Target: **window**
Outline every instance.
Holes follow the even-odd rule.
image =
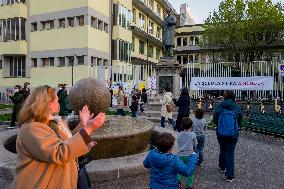
[[[52,20],[48,20],[50,21],[44,21],[40,22],[42,23],[42,30],[47,30],[55,28],[54,27],[54,21]]]
[[[161,6],[157,4],[157,14],[160,18],[161,16]]]
[[[157,31],[156,36],[158,39],[161,39],[161,29],[158,25],[157,27]]]
[[[104,23],[104,30],[107,34],[108,32],[108,24],[106,23]]]
[[[61,18],[63,19],[59,19],[59,28],[65,28],[65,18]]]
[[[25,59],[26,61],[25,57],[9,57],[10,67],[10,75],[8,76],[13,77],[25,77],[26,75],[26,64]]]
[[[153,10],[154,4],[154,0],[149,0],[148,2],[149,8]]]
[[[97,57],[91,57],[91,64],[92,68],[94,66],[96,66],[97,62]]]
[[[149,46],[148,49],[148,57],[153,58],[154,54],[154,47],[153,46]]]
[[[26,19],[20,18],[9,18],[11,19],[0,20],[0,41],[2,41],[6,42],[12,40],[25,40],[25,25]]]
[[[67,57],[69,66],[74,66],[74,60],[75,60],[73,56],[71,57]]]
[[[82,15],[83,16],[78,16],[77,19],[79,26],[83,26],[84,24],[84,16]]]
[[[133,8],[132,11],[133,18],[132,22],[136,23],[136,9]]]
[[[37,31],[37,22],[33,22],[35,23],[31,23],[31,31],[34,32],[32,31]]]
[[[145,44],[143,41],[139,40],[139,53],[143,55],[145,54],[145,48],[144,50]]]
[[[74,27],[74,17],[70,17],[66,18],[68,19],[68,26],[70,27]]]
[[[33,58],[32,61],[32,67],[38,67],[37,63],[37,59],[35,58]]]
[[[160,49],[158,48],[156,48],[156,59],[159,60],[160,60],[161,52],[160,54]]]
[[[59,57],[59,65],[60,67],[64,67],[65,65],[65,57]]]
[[[50,21],[49,20],[50,25],[50,29],[54,29],[54,20]]]
[[[91,17],[91,26],[95,28],[98,28],[98,19],[94,17]]]
[[[103,62],[103,66],[108,66],[108,60],[104,59]]]
[[[189,55],[188,63],[193,63],[194,61],[194,55]]]
[[[103,59],[101,58],[97,58],[97,66],[103,66]]]
[[[0,60],[0,69],[3,69],[3,62],[4,61]]]
[[[102,32],[103,30],[103,28],[104,22],[100,20],[98,20],[98,30],[99,28]]]
[[[133,53],[135,50],[135,37],[132,37],[132,47],[131,45],[132,48]]]
[[[185,37],[181,37],[177,38],[177,46],[187,46],[187,38]]]
[[[154,27],[154,23],[153,22],[149,20],[148,31],[148,33],[153,34],[154,32],[153,31]]]
[[[133,19],[132,12],[125,7],[120,4],[115,4],[114,7],[115,14],[114,23],[115,25],[119,25],[123,27],[123,28],[130,29],[131,29],[131,22]]]
[[[139,27],[140,27],[144,29],[145,29],[145,16],[143,14],[139,13]]]
[[[78,64],[79,65],[84,65],[84,56],[77,56]]]
[[[54,65],[54,58],[42,58],[43,66],[44,67],[48,67],[49,66],[53,67]]]
[[[199,37],[195,37],[195,45],[199,45],[200,41],[199,43]]]
[[[130,58],[131,54],[130,56],[131,48],[131,44],[123,40],[119,40],[119,60],[125,62],[130,62]]]

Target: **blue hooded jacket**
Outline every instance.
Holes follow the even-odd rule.
[[[224,110],[231,110],[235,111],[237,115],[237,119],[239,128],[241,128],[242,112],[242,111],[241,107],[236,104],[232,99],[227,99],[222,102],[222,103],[218,105],[214,111],[213,120],[217,127],[218,129],[218,121],[221,114]],[[238,133],[237,135],[234,137],[238,137]],[[218,130],[217,128],[216,131]]]
[[[143,163],[145,168],[150,168],[150,188],[153,189],[177,189],[178,185],[177,177],[177,173],[187,177],[193,174],[194,171],[197,163],[198,157],[195,153],[189,156],[189,160],[187,164],[186,164],[177,156],[170,153],[162,153],[155,149],[150,151]]]

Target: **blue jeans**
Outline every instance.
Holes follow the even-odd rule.
[[[221,170],[225,170],[226,168],[226,173],[227,177],[234,177],[234,152],[236,144],[237,144],[238,138],[224,137],[217,136],[218,142],[220,146],[219,163],[219,168],[220,166]]]
[[[164,129],[165,125],[165,120],[166,118],[162,116],[161,117],[161,127],[163,127]],[[169,121],[172,125],[174,129],[176,129],[175,125],[175,121],[172,119],[168,118]]]
[[[132,113],[131,117],[138,117],[139,112],[137,111],[133,111],[130,113]]]
[[[117,115],[125,116],[125,113],[123,109],[117,109]]]
[[[203,159],[204,149],[205,136],[203,135],[195,137],[197,138],[198,145],[197,143],[197,154],[199,157],[198,164],[201,165],[199,164],[203,163]]]

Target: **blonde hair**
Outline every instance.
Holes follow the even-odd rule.
[[[25,101],[19,115],[19,126],[20,128],[23,124],[28,123],[32,121],[44,123],[48,122],[48,118],[50,113],[49,104],[51,102],[55,100],[56,98],[55,89],[49,86],[45,85],[44,86],[40,86],[34,89],[33,91]]]

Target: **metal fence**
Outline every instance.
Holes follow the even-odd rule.
[[[243,63],[223,62],[217,63],[195,64],[191,63],[187,64],[184,64],[182,78],[183,76],[183,87],[190,87],[190,82],[192,77],[230,77],[235,76],[242,77],[265,76],[271,76],[274,78],[273,91],[244,91],[238,90],[234,91],[238,98],[246,97],[250,99],[254,96],[254,97],[263,99],[269,96],[275,98],[279,97],[284,98],[284,92],[283,94],[284,87],[283,85],[284,81],[284,77],[279,75],[278,66],[283,62],[279,62],[271,61],[273,62],[259,61],[249,63]],[[205,96],[207,94],[211,91],[198,90],[200,91],[191,91],[191,95],[197,98],[201,96]],[[234,75],[234,71],[236,74],[238,75]]]

